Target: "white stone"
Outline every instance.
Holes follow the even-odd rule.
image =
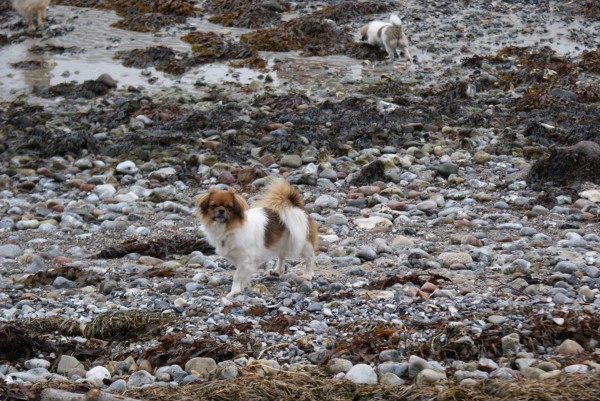
[[[96,366],[88,371],[86,374],[86,379],[93,382],[97,385],[99,386],[103,384],[103,380],[106,379],[110,379],[111,377],[110,373],[107,368],[106,368],[102,366]]]
[[[378,227],[389,227],[394,224],[388,219],[380,216],[372,216],[367,218],[356,218],[354,221],[355,225],[362,229],[370,230],[374,229]]]
[[[119,172],[127,174],[134,174],[138,172],[138,168],[136,166],[134,162],[128,160],[120,163],[117,165],[116,170]]]
[[[356,384],[377,384],[378,380],[377,375],[374,369],[370,366],[366,364],[357,364],[350,369],[347,373],[345,377],[348,380]]]
[[[600,203],[600,190],[588,190],[580,193],[579,194],[580,196],[589,200],[593,202]]]

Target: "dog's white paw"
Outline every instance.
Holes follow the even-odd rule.
[[[233,301],[227,297],[223,297],[222,296],[221,301],[222,306],[229,306],[233,305]]]
[[[308,273],[306,272],[301,275],[307,280],[310,281],[312,281],[315,275],[314,272]]]

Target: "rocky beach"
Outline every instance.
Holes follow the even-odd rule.
[[[151,400],[600,400],[600,0],[324,1],[218,0],[192,1],[52,0],[45,27],[31,32],[6,0],[0,0],[0,401]],[[272,177],[282,177],[300,189],[307,210],[320,226],[315,279],[304,281],[302,262],[291,259],[282,278],[260,271],[247,291],[224,303],[235,270],[206,243],[194,207],[194,198],[218,183],[231,186],[251,203]],[[414,64],[387,61],[387,54],[359,40],[359,27],[374,19],[387,20],[392,12],[402,17]]]

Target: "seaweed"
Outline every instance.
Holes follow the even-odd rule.
[[[204,238],[177,236],[171,236],[167,238],[159,238],[147,241],[140,241],[136,239],[130,239],[125,241],[119,245],[107,247],[95,255],[94,258],[103,259],[107,259],[118,258],[134,252],[142,255],[155,257],[163,259],[175,254],[184,255],[189,254],[195,251],[200,251],[208,255],[213,254],[214,250]]]
[[[0,325],[0,361],[17,361],[21,362],[36,356],[40,353],[48,353],[56,351],[56,347],[50,342],[40,337],[38,333],[35,333],[22,326],[18,323],[4,323]]]
[[[204,10],[211,15],[208,19],[213,23],[231,27],[237,27],[253,29],[261,28],[277,24],[281,21],[281,12],[290,10],[290,3],[280,2],[272,2],[266,3],[261,0],[213,0],[206,3]]]
[[[244,34],[240,38],[240,42],[248,44],[251,49],[261,51],[292,51],[299,50],[303,56],[321,56],[335,54],[343,54],[345,47],[353,42],[352,37],[347,27],[341,27],[331,20],[323,17],[310,15],[300,17],[286,22],[275,27],[262,29]]]
[[[583,141],[568,147],[562,147],[551,149],[550,156],[546,159],[538,160],[533,166],[527,178],[528,182],[538,185],[569,186],[587,181],[595,183],[600,183],[600,177],[597,172],[600,171],[600,146],[597,142]]]
[[[167,15],[156,13],[144,13],[146,14],[132,15],[111,24],[112,27],[138,32],[157,32],[161,29],[167,26],[184,23],[186,19],[185,17],[178,15]]]

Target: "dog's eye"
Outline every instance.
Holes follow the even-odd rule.
[[[210,209],[214,209],[218,207],[214,204],[213,204],[209,206]]]
[[[226,206],[226,209],[230,211],[231,210],[234,208],[231,206]]]

